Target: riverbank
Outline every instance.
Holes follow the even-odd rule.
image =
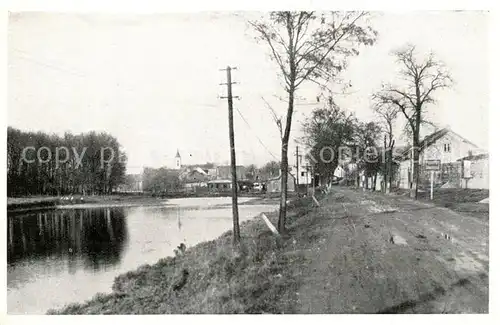
[[[300,252],[291,253],[288,240],[277,240],[260,217],[241,223],[242,244],[241,249],[232,249],[232,231],[225,232],[217,239],[199,244],[187,250],[182,256],[165,258],[152,265],[146,265],[117,277],[114,282],[112,294],[97,294],[92,300],[82,304],[72,304],[59,311],[51,310],[48,314],[141,314],[176,313],[259,313],[263,312],[278,313],[284,310],[292,311],[292,307],[282,303],[275,305],[269,301],[285,294],[288,288],[299,286],[294,282],[298,279],[295,273],[298,269],[288,266],[303,262]],[[297,220],[314,206],[310,199],[304,198],[290,204],[289,211],[289,221]],[[175,282],[182,278],[182,273],[186,268],[189,273],[185,287],[178,291],[172,291]],[[277,213],[266,214],[274,224],[277,220]],[[287,299],[291,302],[297,297],[290,295]]]
[[[62,208],[87,208],[110,207],[154,206],[155,205],[162,205],[169,199],[201,197],[229,197],[229,194],[197,195],[166,197],[155,197],[146,194],[142,195],[136,194],[118,194],[114,195],[78,196],[71,197],[37,196],[31,197],[7,198],[7,211],[10,213],[20,213],[47,209]],[[265,194],[256,194],[246,195],[246,193],[241,193],[239,197],[251,198],[250,200],[240,203],[246,205],[271,204],[279,202],[279,195],[272,195],[275,193]]]
[[[79,304],[72,304],[60,310],[50,310],[49,314],[131,314],[236,313],[488,313],[488,223],[426,202],[418,202],[394,195],[386,196],[379,193],[354,191],[347,188],[335,188],[332,193],[320,198],[320,208],[307,197],[290,203],[287,222],[288,234],[280,239],[275,237],[259,217],[241,224],[242,243],[240,249],[233,249],[230,230],[215,240],[199,244],[187,250],[182,256],[165,258],[152,265],[146,265],[117,277],[111,294],[97,294],[92,300]],[[277,221],[277,213],[268,214],[274,225]]]
[[[157,201],[155,198],[143,195],[108,195],[82,196],[78,195],[73,197],[69,196],[62,197],[48,196],[38,196],[13,198],[11,197],[7,198],[7,212],[22,212],[45,209],[50,209],[62,206],[84,205],[88,206],[95,205],[112,205],[128,203],[147,204]]]

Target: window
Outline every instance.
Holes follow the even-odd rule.
[[[301,172],[301,176],[305,176],[305,172]]]
[[[448,144],[444,144],[444,152],[450,152],[451,150],[449,142]]]

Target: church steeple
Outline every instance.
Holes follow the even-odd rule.
[[[175,169],[180,169],[181,167],[181,157],[178,149],[177,148],[177,152],[175,156]]]

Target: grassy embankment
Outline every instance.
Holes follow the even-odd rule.
[[[242,223],[241,227],[242,243],[239,249],[233,248],[231,230],[225,233],[215,240],[199,244],[187,250],[183,256],[165,258],[152,265],[144,265],[135,270],[119,276],[115,279],[112,294],[98,294],[91,300],[82,304],[73,304],[57,311],[51,310],[48,314],[149,314],[182,313],[286,313],[294,312],[297,299],[296,293],[299,286],[301,268],[306,266],[306,261],[303,256],[304,251],[296,248],[310,245],[322,230],[320,226],[315,229],[312,214],[305,218],[308,212],[316,208],[308,197],[292,202],[289,206],[288,221],[289,235],[281,239],[276,238],[259,217]],[[173,285],[181,276],[184,269],[188,269],[189,275],[185,286],[179,291],[172,291]],[[277,213],[267,215],[273,223],[277,223]]]

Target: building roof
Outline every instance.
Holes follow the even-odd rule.
[[[419,145],[420,151],[430,146],[447,134],[450,133],[459,138],[463,141],[477,148],[479,147],[463,137],[457,133],[451,130],[451,129],[447,127],[439,130],[425,137],[420,141]],[[413,146],[408,144],[402,151],[394,156],[399,156],[399,158],[403,158],[407,157],[410,152]]]
[[[177,151],[175,158],[181,158],[178,148]]]
[[[222,179],[220,180],[212,180],[207,182],[207,183],[212,184],[229,184],[233,182],[230,180]]]
[[[281,179],[281,175],[278,176],[270,178],[267,179],[266,182],[268,181],[272,181]],[[288,171],[289,176],[293,178],[294,180],[295,178],[295,176],[289,172]]]
[[[221,169],[230,169],[231,167],[231,165],[219,165],[221,166],[217,166],[214,168]],[[244,166],[242,165],[236,165],[236,168],[239,169],[244,168]]]
[[[456,160],[459,161],[469,160],[471,161],[487,159],[489,158],[489,154],[487,153],[484,153],[480,154],[470,156],[467,156]]]

